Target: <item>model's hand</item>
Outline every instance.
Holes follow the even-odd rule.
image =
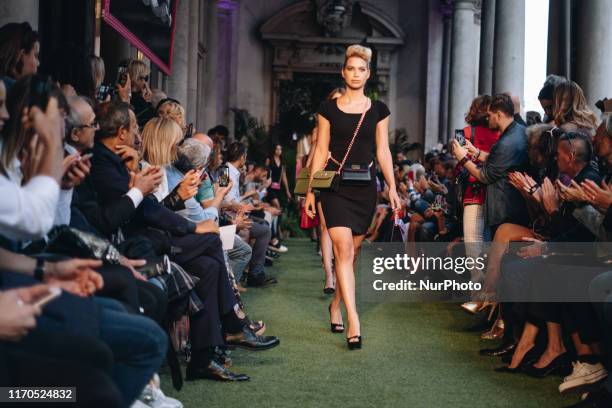
[[[393,211],[398,211],[402,208],[402,203],[397,193],[395,186],[394,186],[389,189],[389,200],[391,207]]]
[[[306,196],[305,203],[305,211],[307,216],[313,220],[316,215],[315,196],[313,192],[308,192]]]

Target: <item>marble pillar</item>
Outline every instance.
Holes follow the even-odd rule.
[[[523,102],[524,86],[524,64],[525,42],[525,0],[496,0],[495,11],[494,65],[493,72],[493,93],[495,94],[509,91],[518,96]]]
[[[475,0],[455,0],[453,3],[452,38],[450,76],[449,111],[447,138],[454,133],[454,129],[463,128],[465,124],[464,117],[475,95],[476,85],[476,65],[473,57],[474,53],[473,45]]]
[[[606,0],[582,0],[578,9],[578,16],[576,37],[576,53],[575,57],[576,81],[583,89],[588,103],[594,111],[598,112],[594,106],[596,101],[605,97],[612,98],[612,54],[610,50],[610,41],[612,37],[612,25],[610,21],[612,14],[612,1]]]
[[[186,106],[186,119],[187,123],[192,123],[196,124],[197,120],[198,92],[198,62],[199,40],[200,4],[200,0],[187,0],[189,3],[189,24],[188,29],[189,33],[188,50],[188,72],[186,84],[187,91]]]
[[[491,94],[493,87],[493,73],[495,21],[495,0],[482,0],[480,46],[479,69],[478,94]]]
[[[11,22],[28,22],[34,30],[38,30],[39,12],[39,0],[2,0],[0,3],[0,27]]]
[[[172,69],[172,73],[169,77],[167,83],[168,89],[167,93],[169,97],[176,99],[185,107],[188,102],[187,92],[188,72],[189,48],[189,43],[190,1],[188,0],[179,1],[176,16],[176,24],[174,40]]]

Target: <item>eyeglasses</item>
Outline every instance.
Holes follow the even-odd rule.
[[[98,122],[96,121],[95,121],[90,124],[83,124],[76,127],[81,128],[90,128],[95,130],[99,130],[100,127]]]
[[[145,80],[143,81],[147,82],[149,81],[149,75],[145,75],[147,76],[139,76],[140,81],[141,80]]]

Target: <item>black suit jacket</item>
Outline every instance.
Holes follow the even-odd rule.
[[[122,159],[100,142],[96,142],[93,150],[92,165],[90,176],[92,185],[97,194],[101,204],[106,205],[121,200],[128,191],[130,178],[129,173]],[[184,218],[163,206],[154,196],[147,196],[136,210],[134,215],[125,229],[126,233],[142,231],[145,227],[152,227],[166,231],[173,235],[180,236],[195,232],[196,224]]]
[[[90,176],[87,179],[76,188],[74,189],[72,199],[72,207],[71,226],[80,227],[72,224],[79,222],[79,218],[82,217],[99,233],[107,238],[116,233],[119,228],[125,226],[134,216],[136,212],[136,208],[130,198],[124,194],[119,199],[104,203],[100,202],[98,196]]]

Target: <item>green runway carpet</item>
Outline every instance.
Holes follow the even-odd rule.
[[[477,332],[468,330],[475,322],[475,318],[465,314],[454,304],[427,304],[405,303],[360,305],[364,350],[348,352],[343,334],[332,334],[329,330],[327,306],[329,299],[323,292],[323,273],[313,244],[308,240],[287,240],[288,251],[267,272],[278,277],[279,285],[264,289],[249,289],[244,297],[251,317],[267,321],[267,333],[281,337],[280,347],[260,352],[236,351],[232,353],[235,371],[252,376],[249,383],[221,383],[205,380],[187,383],[180,393],[173,392],[168,374],[164,375],[163,389],[170,395],[179,398],[187,408],[205,407],[463,407],[562,407],[578,401],[577,395],[561,397],[557,390],[561,378],[532,379],[524,375],[496,373],[493,369],[501,365],[498,359],[480,357],[477,350],[492,343],[480,340]]]

